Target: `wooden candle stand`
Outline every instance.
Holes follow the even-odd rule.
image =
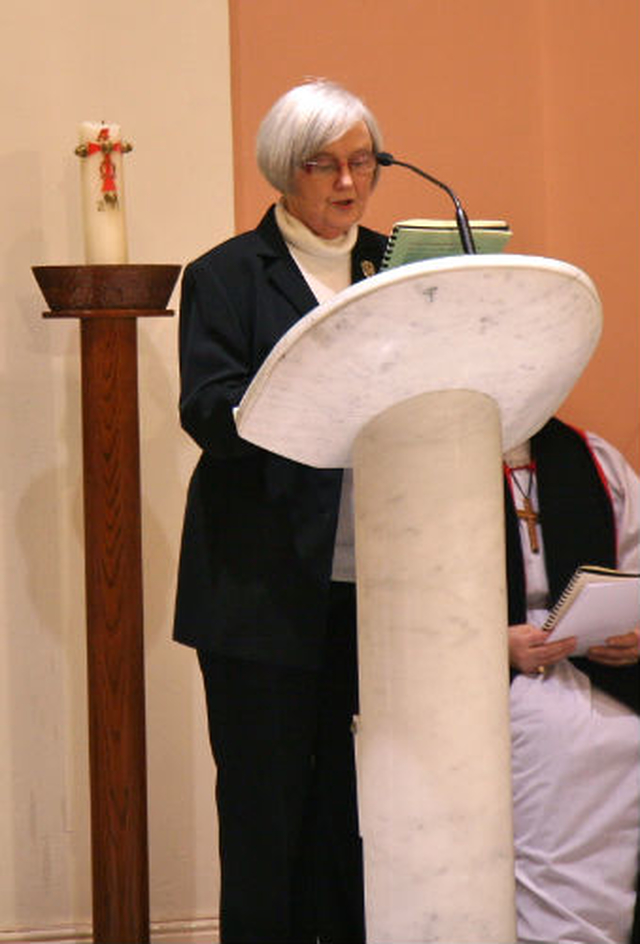
[[[50,308],[44,318],[79,318],[81,327],[82,399],[86,609],[94,942],[101,944],[123,944],[149,942],[149,903],[141,527],[138,396],[137,383],[137,318],[174,314],[165,308],[180,272],[180,265],[33,266],[34,275]]]

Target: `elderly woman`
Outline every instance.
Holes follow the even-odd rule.
[[[203,451],[189,486],[182,544],[174,638],[197,649],[206,692],[210,737],[216,766],[221,870],[221,932],[222,942],[335,941],[341,944],[363,940],[362,864],[357,815],[351,724],[357,701],[354,573],[350,482],[341,470],[316,470],[272,454],[238,438],[232,414],[259,367],[278,339],[313,307],[379,267],[386,239],[358,225],[377,179],[376,154],[382,143],[375,119],[360,99],[333,83],[316,81],[294,88],[277,101],[260,126],[257,150],[259,167],[281,196],[254,230],[231,239],[190,264],[184,273],[180,322],[181,422]]]

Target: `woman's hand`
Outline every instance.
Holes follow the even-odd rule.
[[[547,642],[548,633],[529,624],[518,624],[509,626],[509,657],[511,666],[526,674],[544,673],[544,669],[562,660],[572,653],[576,645],[576,638],[572,637],[556,642]]]
[[[640,653],[640,629],[635,629],[625,634],[609,637],[605,645],[591,647],[587,652],[587,657],[593,661],[606,665],[615,667],[635,664],[639,661]]]

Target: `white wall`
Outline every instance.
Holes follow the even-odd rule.
[[[78,322],[42,320],[44,304],[29,267],[83,262],[78,159],[73,153],[81,120],[116,120],[135,148],[124,160],[130,262],[184,263],[232,232],[233,220],[227,0],[57,0],[7,0],[0,7],[1,60],[0,221],[0,361],[2,373],[2,510],[0,549],[0,940],[81,940],[89,937],[91,915],[86,706]],[[177,418],[176,318],[139,321],[139,350],[148,736],[151,911],[155,939],[211,940],[216,927],[217,880],[212,766],[207,744],[202,693],[193,654],[170,641],[177,552],[186,482],[197,453],[179,429]]]

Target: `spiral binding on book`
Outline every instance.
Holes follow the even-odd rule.
[[[455,220],[441,219],[409,219],[396,222],[393,226],[386,244],[381,265],[381,271],[400,265],[429,259],[461,254],[463,250],[461,237]],[[478,252],[492,252],[501,251],[512,234],[508,223],[502,220],[471,220],[470,225]],[[396,247],[400,250],[397,259],[393,259]]]
[[[550,611],[543,625],[544,630],[552,629],[566,605],[570,601],[585,575],[592,575],[603,579],[632,578],[638,579],[640,575],[635,572],[625,571],[594,565],[584,565],[578,567],[570,579],[556,602]]]

